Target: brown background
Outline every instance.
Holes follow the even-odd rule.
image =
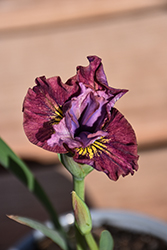
[[[133,177],[129,176],[116,182],[111,182],[104,174],[94,171],[86,178],[86,187],[88,203],[93,207],[101,208],[113,208],[126,209],[147,214],[163,220],[167,222],[167,187],[166,183],[167,165],[166,161],[167,157],[167,51],[167,2],[161,0],[131,1],[126,0],[108,1],[94,0],[78,1],[74,0],[68,1],[61,1],[1,0],[0,5],[0,90],[0,135],[13,149],[20,157],[27,161],[41,182],[46,188],[59,213],[71,210],[70,195],[72,188],[70,176],[58,163],[55,154],[45,151],[29,143],[22,130],[22,103],[28,88],[33,86],[35,77],[43,75],[49,76],[60,75],[64,81],[75,74],[76,65],[88,65],[86,56],[94,54],[102,58],[105,71],[110,85],[116,88],[125,88],[130,90],[123,98],[116,103],[116,107],[123,113],[133,126],[137,134],[140,158],[140,169]],[[6,219],[5,214],[13,213],[44,220],[48,217],[39,204],[16,179],[1,169],[0,182],[0,248],[4,249],[17,240],[27,229]]]

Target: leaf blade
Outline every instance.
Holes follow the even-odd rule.
[[[29,190],[31,192],[34,194],[45,208],[49,214],[55,226],[58,230],[62,231],[62,228],[59,222],[57,214],[53,206],[47,196],[45,192],[34,176],[30,170],[26,165],[11,149],[3,140],[4,139],[0,138],[0,164],[5,168],[14,174]]]
[[[55,243],[60,246],[63,250],[67,250],[68,248],[66,242],[59,232],[55,230],[51,229],[47,227],[43,224],[37,221],[24,217],[17,216],[11,215],[9,216],[7,216],[11,219],[22,224],[30,227],[41,232],[42,233],[47,237],[49,238]]]
[[[114,246],[114,242],[112,237],[110,233],[108,232],[110,231],[105,230],[103,231],[102,231],[99,244],[99,250],[113,250]]]

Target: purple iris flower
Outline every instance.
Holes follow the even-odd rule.
[[[38,146],[50,151],[64,154],[70,152],[75,162],[83,164],[88,164],[97,170],[102,171],[108,175],[110,179],[117,180],[120,175],[125,176],[130,173],[133,174],[138,168],[137,162],[138,158],[137,151],[137,146],[135,134],[131,126],[121,113],[113,107],[116,101],[125,94],[128,90],[116,89],[108,86],[101,59],[96,56],[88,56],[89,64],[87,67],[78,66],[76,75],[67,80],[64,85],[59,77],[53,77],[47,79],[43,76],[36,79],[36,86],[29,90],[25,98],[23,106],[24,118],[24,129],[27,136],[30,141]]]

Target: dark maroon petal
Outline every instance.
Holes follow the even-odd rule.
[[[78,81],[84,83],[85,86],[93,89],[96,90],[99,96],[103,97],[109,101],[109,110],[114,106],[115,102],[123,96],[128,90],[122,89],[116,89],[109,86],[108,85],[107,79],[105,74],[104,71],[103,66],[99,57],[95,56],[88,56],[89,64],[87,67],[79,66],[77,68],[77,74],[76,79],[78,79]],[[99,91],[102,90],[104,91]]]
[[[66,81],[68,82],[62,83],[60,77],[53,77],[49,78],[46,80],[49,86],[49,90],[48,94],[54,97],[54,101],[55,99],[58,104],[58,105],[62,106],[70,97],[71,99],[73,95],[78,95],[79,87],[78,83],[76,80],[76,76],[72,77]]]
[[[78,81],[84,83],[87,87],[91,87],[96,90],[102,89],[101,88],[101,86],[97,83],[95,78],[96,76],[96,72],[99,67],[101,64],[101,59],[96,56],[89,56],[88,59],[90,64],[86,67],[80,66],[77,67],[77,76]],[[103,71],[103,76],[100,77],[104,79],[106,79],[105,84],[108,86],[106,77]]]
[[[61,110],[61,105],[67,100],[74,94],[78,91],[79,87],[72,79],[65,84],[62,83],[60,77],[55,77],[48,79],[41,77],[36,79],[36,85],[33,89],[29,89],[23,104],[24,120],[23,124],[25,132],[29,140],[33,143],[50,151],[64,153],[68,151],[62,146],[58,145],[54,145],[54,147],[50,147],[47,143],[47,141],[55,131],[53,125],[59,122],[63,117]]]
[[[117,180],[121,174],[124,176],[137,170],[137,148],[135,135],[131,126],[119,111],[113,108],[115,102],[127,92],[126,90],[111,88],[108,84],[106,76],[103,69],[101,59],[96,56],[88,56],[89,64],[87,67],[78,66],[76,75],[71,77],[64,85],[59,77],[54,77],[47,79],[43,76],[36,79],[36,85],[33,89],[29,89],[23,104],[24,120],[23,124],[26,135],[31,142],[47,150],[59,153],[66,153],[71,150],[74,154],[74,161],[87,164],[92,166],[97,170],[105,172],[112,180]]]
[[[84,149],[80,148],[75,150],[74,160],[77,162],[91,165],[93,167],[97,170],[102,171],[108,175],[110,179],[114,180],[118,179],[120,175],[125,176],[129,174],[129,173],[133,174],[134,170],[138,170],[137,160],[138,160],[136,139],[135,134],[131,126],[121,113],[114,108],[112,109],[111,120],[107,126],[105,130],[108,134],[95,141],[92,145]]]

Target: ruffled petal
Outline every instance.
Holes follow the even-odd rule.
[[[79,86],[73,78],[66,83],[64,85],[59,77],[54,77],[47,80],[44,76],[36,79],[36,85],[33,89],[29,89],[26,96],[24,100],[23,107],[24,117],[23,126],[26,134],[29,140],[34,144],[50,151],[62,153],[66,153],[67,151],[65,148],[59,145],[54,145],[54,147],[50,147],[47,143],[47,141],[55,131],[54,130],[53,125],[59,123],[63,117],[63,113],[61,107],[65,101],[69,99],[72,95],[79,91]]]
[[[95,56],[88,56],[87,58],[89,62],[89,65],[85,67],[81,66],[78,66],[77,69],[77,77],[78,81],[84,83],[86,87],[91,87],[95,90],[100,90],[101,88],[95,79],[97,69],[98,69],[101,64],[101,59],[99,57]],[[101,77],[103,80],[103,81],[98,83],[102,83],[102,86],[105,80],[105,85],[108,85],[106,77],[103,70],[103,74]],[[100,77],[99,78],[100,80]]]
[[[122,89],[116,89],[109,86],[108,85],[107,79],[105,74],[104,71],[103,66],[99,57],[95,56],[88,56],[89,64],[87,67],[79,66],[77,68],[77,72],[76,79],[80,82],[84,83],[85,86],[94,89],[96,92],[97,90],[98,95],[105,98],[106,99],[110,102],[109,106],[110,110],[112,106],[113,107],[116,101],[122,97],[128,90]]]
[[[24,120],[23,124],[26,135],[31,142],[47,150],[59,153],[66,153],[70,151],[74,154],[74,160],[79,163],[84,163],[90,165],[96,169],[105,173],[113,180],[117,180],[120,175],[125,176],[130,173],[133,174],[138,167],[137,162],[138,158],[137,151],[137,147],[135,134],[131,126],[119,111],[113,108],[115,102],[127,92],[126,90],[111,88],[108,84],[100,58],[96,56],[88,56],[89,64],[87,67],[78,66],[76,75],[71,77],[64,85],[59,77],[54,77],[47,79],[43,76],[36,79],[36,86],[31,89],[29,89],[23,104]]]
[[[116,181],[120,175],[125,176],[129,174],[129,173],[133,174],[138,168],[137,162],[138,158],[137,151],[137,146],[135,134],[132,127],[120,112],[114,108],[112,110],[110,123],[105,126],[107,127],[103,130],[108,134],[102,137],[89,146],[85,148],[77,148],[73,151],[75,151],[74,159],[76,162],[90,165],[99,171],[102,171],[107,174],[109,178]]]

